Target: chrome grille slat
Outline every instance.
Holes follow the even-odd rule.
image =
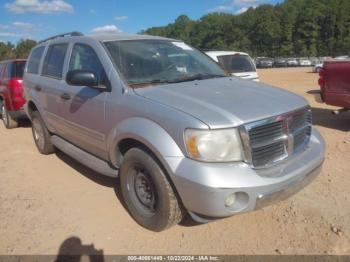
[[[253,163],[255,166],[264,165],[265,163],[265,157],[267,153],[271,156],[274,157],[280,157],[284,155],[285,154],[284,143],[279,142],[281,143],[277,143],[267,146],[266,146],[262,149],[253,149],[252,153],[253,159]]]
[[[254,150],[254,148],[258,148],[266,146],[274,143],[279,141],[283,141],[287,139],[287,136],[283,134],[284,135],[277,136],[279,137],[274,136],[271,138],[264,138],[264,140],[261,139],[260,141],[251,140],[251,146]]]
[[[270,123],[268,126],[264,127],[258,127],[254,128],[249,131],[250,133],[255,134],[253,133],[259,134],[262,130],[267,132],[271,130],[274,130],[278,128],[282,128],[283,123],[281,122],[283,121],[280,121],[272,125]]]
[[[284,133],[282,129],[281,131],[272,131],[268,134],[266,134],[258,136],[252,136],[250,133],[251,140],[250,140],[253,144],[255,143],[259,143],[260,141],[273,140],[275,138],[281,137]]]
[[[308,143],[311,133],[311,121],[312,123],[311,112],[309,109],[305,109],[297,111],[246,125],[241,133],[245,150],[246,161],[256,168],[262,168],[274,164],[279,161],[284,159],[298,151],[302,150]]]
[[[264,129],[264,133],[255,133],[251,132],[249,133],[251,138],[254,139],[260,139],[258,138],[269,136],[281,134],[283,133],[283,128],[279,128],[277,129],[272,129],[269,131],[265,131]]]

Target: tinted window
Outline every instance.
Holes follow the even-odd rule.
[[[23,78],[24,71],[25,65],[26,62],[24,61],[17,61],[15,62],[14,62],[12,66],[12,70],[11,74],[13,78]]]
[[[97,55],[93,49],[89,46],[82,44],[77,44],[75,45],[74,45],[73,49],[69,66],[69,70],[84,70],[94,72],[98,79],[98,83],[104,85],[106,85],[106,75],[103,67]]]
[[[42,74],[48,76],[49,76],[60,79],[62,78],[62,76],[64,61],[67,50],[68,44],[54,44],[56,45],[51,45],[48,50],[47,54],[44,61],[43,71]]]
[[[28,65],[27,70],[28,73],[37,74],[38,74],[40,62],[42,57],[42,55],[45,49],[45,46],[42,46],[35,48],[32,52],[28,61]]]
[[[245,55],[235,54],[236,55],[232,55],[218,56],[218,60],[220,65],[227,71],[231,73],[247,72],[251,72],[256,71],[252,62],[249,56]]]

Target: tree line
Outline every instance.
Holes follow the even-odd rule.
[[[234,50],[247,52],[254,56],[284,57],[297,56],[327,56],[350,55],[350,0],[286,0],[282,3],[274,5],[265,4],[254,8],[250,8],[242,14],[236,15],[224,13],[210,13],[197,20],[191,20],[185,15],[179,16],[174,22],[162,27],[152,27],[140,33],[180,39],[202,50]]]
[[[31,50],[37,43],[36,41],[28,39],[22,39],[15,45],[10,42],[4,43],[5,42],[0,42],[0,61],[8,59],[17,58],[27,58]]]

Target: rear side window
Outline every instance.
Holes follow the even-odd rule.
[[[93,49],[93,48],[87,45],[83,44],[75,44],[72,53],[69,66],[69,70],[84,70],[93,72],[97,76],[99,85],[106,85],[107,81],[107,75],[106,77],[105,71],[97,55]]]
[[[56,44],[50,46],[46,55],[44,62],[43,70],[42,74],[46,76],[61,79],[62,77],[64,61],[67,50],[68,44]]]
[[[26,62],[24,61],[17,61],[13,63],[12,70],[11,74],[12,78],[23,78],[24,71],[25,65]]]
[[[41,46],[36,48],[32,51],[32,52],[28,61],[28,65],[27,70],[28,73],[37,74],[38,74],[40,62],[44,51],[45,50],[45,46]]]
[[[218,60],[220,65],[227,71],[231,73],[248,72],[252,72],[256,71],[254,66],[249,56],[245,55],[236,54],[234,55],[230,55],[218,56]]]

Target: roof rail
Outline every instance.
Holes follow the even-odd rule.
[[[56,35],[40,41],[38,42],[39,44],[47,41],[61,37],[72,36],[83,36],[83,34],[82,33],[77,31],[72,31],[74,32],[70,32]]]

